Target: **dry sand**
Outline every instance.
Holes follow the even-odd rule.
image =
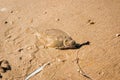
[[[120,0],[0,0],[0,60],[8,60],[11,67],[11,69],[6,72],[1,74],[2,76],[1,80],[24,80],[26,76],[32,72],[40,66],[49,61],[52,61],[50,65],[46,66],[43,71],[32,77],[30,80],[91,80],[84,76],[79,73],[79,65],[86,75],[87,75],[94,80],[120,80],[120,37],[115,35],[120,33]],[[50,49],[46,49],[38,48],[35,43],[36,43],[36,38],[33,34],[34,31],[31,30],[31,27],[35,29],[39,32],[43,30],[53,28],[62,30],[70,34],[74,40],[75,40],[79,43],[83,43],[86,41],[90,41],[90,45],[83,46],[78,49],[62,50]]]

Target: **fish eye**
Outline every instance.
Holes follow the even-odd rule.
[[[65,42],[68,42],[68,39],[66,39]]]
[[[71,42],[72,45],[75,45],[76,43],[73,39]]]

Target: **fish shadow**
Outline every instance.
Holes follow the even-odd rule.
[[[63,48],[59,50],[64,50],[75,49],[79,49],[84,46],[89,45],[91,44],[89,43],[91,42],[87,41],[81,44],[78,43],[74,46],[76,47],[68,48]]]
[[[87,41],[81,44],[77,43],[75,47],[75,49],[78,49],[84,46],[89,45],[91,44],[89,43],[91,42]]]

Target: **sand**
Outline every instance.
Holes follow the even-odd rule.
[[[6,71],[5,73],[1,73],[2,77],[0,80],[23,80],[32,72],[47,62],[50,62],[50,65],[46,66],[41,72],[30,78],[30,80],[120,80],[120,36],[116,36],[116,34],[120,34],[120,0],[0,0],[0,60],[7,60],[11,66],[11,70]],[[33,33],[42,31],[48,29],[59,29],[69,34],[77,42],[81,44],[89,40],[90,44],[83,46],[78,49],[59,50],[55,49],[49,49],[39,48],[36,44],[36,37]],[[85,71],[84,72],[89,78],[86,77],[81,74],[81,70]],[[34,28],[35,30],[30,29]]]

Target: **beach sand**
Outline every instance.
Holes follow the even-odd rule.
[[[39,73],[30,78],[30,80],[120,80],[120,36],[117,35],[120,34],[120,0],[0,0],[0,60],[7,60],[11,66],[11,70],[6,71],[5,73],[1,73],[2,77],[0,80],[24,80],[28,75],[41,66],[47,62],[50,62],[50,65],[48,65]],[[60,50],[54,49],[49,49],[39,48],[36,43],[37,39],[34,33],[43,31],[47,29],[59,29],[69,34],[76,42],[81,44],[89,40],[90,45],[85,45],[77,49]],[[87,77],[81,74],[82,69]]]

